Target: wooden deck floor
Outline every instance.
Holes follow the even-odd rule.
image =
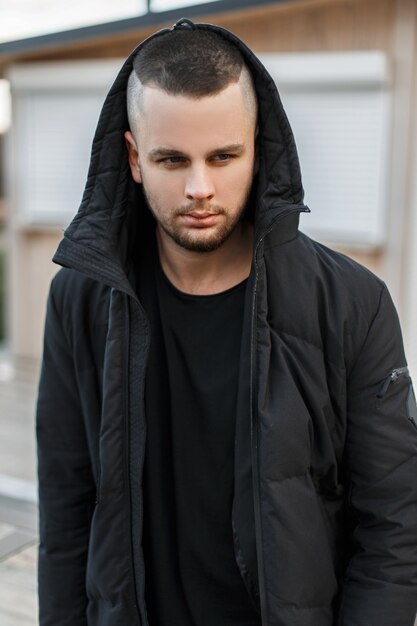
[[[36,559],[37,549],[35,545],[27,547],[7,560],[0,563],[0,623],[4,626],[34,626],[38,623],[37,618],[36,568]]]
[[[38,622],[36,570],[37,564],[37,536],[36,505],[32,503],[22,502],[9,498],[0,497],[0,626],[35,626]]]
[[[0,626],[35,626],[38,622],[36,570],[37,566],[37,540],[36,469],[34,417],[39,369],[39,363],[33,360],[12,358],[4,351],[0,355],[0,546]]]

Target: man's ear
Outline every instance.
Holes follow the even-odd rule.
[[[141,174],[138,157],[138,151],[135,139],[130,131],[126,131],[124,135],[127,149],[128,153],[128,158],[132,176],[136,183],[142,183],[142,179]]]

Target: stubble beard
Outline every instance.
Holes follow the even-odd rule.
[[[218,205],[211,205],[207,206],[200,203],[196,203],[174,209],[168,219],[161,219],[160,215],[161,213],[152,197],[147,191],[145,185],[142,185],[144,196],[149,209],[161,229],[179,246],[186,250],[195,252],[204,253],[212,252],[220,248],[230,237],[244,218],[247,211],[250,192],[250,186],[247,191],[245,199],[241,204],[238,210],[232,217],[226,208]],[[191,212],[204,209],[222,216],[221,223],[215,227],[209,228],[190,228],[182,227],[178,224],[177,217]],[[210,233],[204,232],[210,230]]]

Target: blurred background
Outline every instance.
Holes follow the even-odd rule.
[[[34,422],[34,408],[42,345],[46,297],[51,278],[59,268],[50,261],[66,226],[78,208],[86,178],[91,142],[102,102],[123,60],[140,41],[159,28],[172,25],[180,16],[215,23],[233,31],[258,54],[276,81],[296,139],[310,215],[302,216],[302,231],[360,261],[387,282],[400,315],[410,369],[417,376],[417,176],[417,0],[219,0],[207,3],[171,0],[47,0],[0,0],[0,541],[0,623],[4,626],[36,624],[36,598],[34,576],[36,561],[36,508]]]

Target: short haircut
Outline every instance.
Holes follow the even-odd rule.
[[[229,85],[240,80],[245,103],[251,116],[256,120],[257,112],[257,102],[251,74],[238,47],[216,32],[200,29],[178,30],[155,37],[141,47],[133,61],[133,69],[128,80],[127,95],[128,118],[132,134],[136,134],[138,117],[140,109],[143,86],[157,87],[172,95],[182,95],[198,99],[207,96],[219,93]]]

